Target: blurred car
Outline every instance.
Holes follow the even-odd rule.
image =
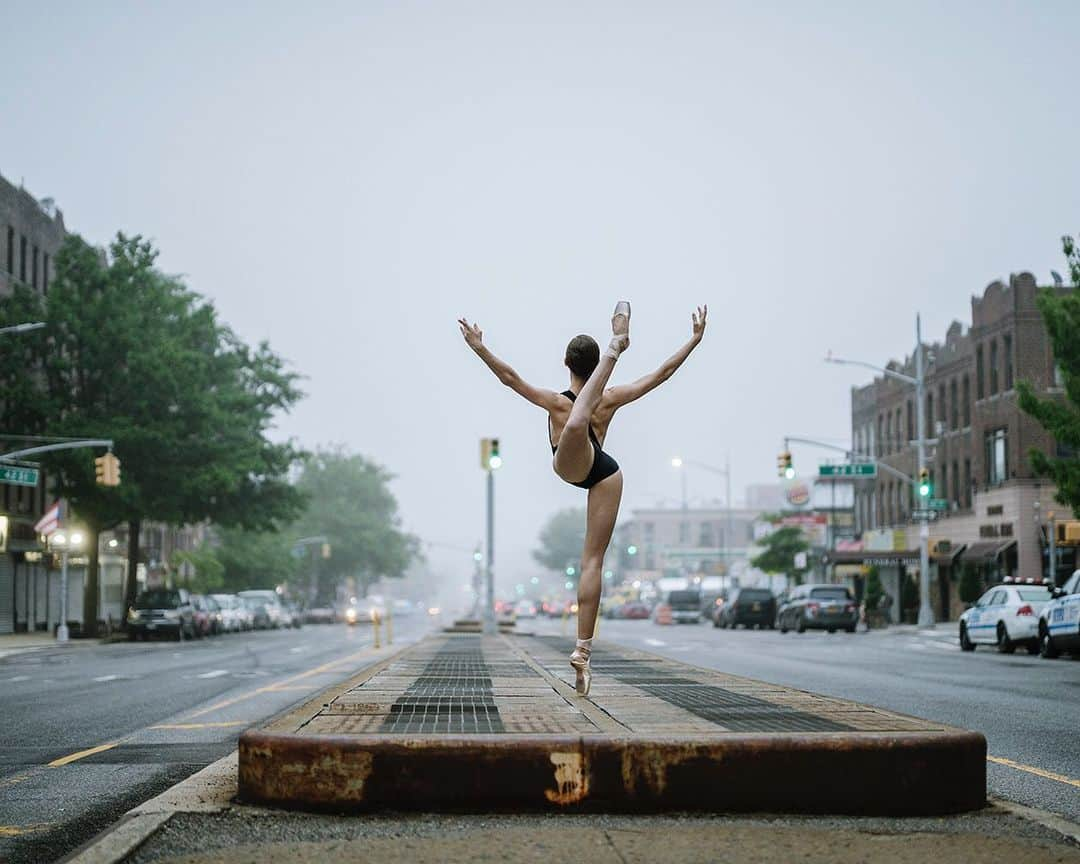
[[[514,613],[517,618],[536,618],[538,613],[537,605],[532,600],[519,600],[514,607]]]
[[[1041,582],[1019,582],[1008,580],[987,590],[959,619],[959,643],[962,651],[974,651],[978,644],[994,644],[1001,653],[1013,653],[1021,644],[1032,654],[1039,652],[1039,615],[1052,599],[1053,590],[1051,585]]]
[[[716,611],[714,618],[714,627],[729,628],[737,628],[740,624],[746,627],[774,628],[777,609],[775,597],[769,589],[744,587],[734,589],[726,603]]]
[[[159,635],[166,635],[179,640],[195,638],[194,612],[189,592],[184,589],[155,588],[142,591],[137,596],[134,604],[129,610],[127,616],[128,635],[131,640],[141,639]]]
[[[191,600],[193,611],[194,628],[196,637],[201,638],[206,636],[215,635],[221,631],[221,623],[219,619],[219,608],[215,601],[207,595],[193,594]]]
[[[238,596],[246,601],[254,601],[250,604],[255,615],[256,625],[260,629],[272,628],[276,629],[283,626],[284,615],[280,598],[276,591],[267,589],[239,591]]]
[[[653,611],[653,620],[658,623],[662,623],[670,615],[670,623],[699,623],[701,615],[701,592],[695,589],[683,589],[666,591]]]
[[[332,606],[310,607],[304,611],[304,622],[311,624],[327,624],[334,623],[338,618],[338,614]]]
[[[282,603],[282,626],[298,629],[302,627],[303,621],[303,616],[298,606],[293,603]]]
[[[824,629],[831,634],[841,628],[850,633],[855,633],[858,619],[858,610],[850,590],[846,586],[827,584],[807,584],[794,587],[776,614],[776,625],[782,634],[793,628],[800,634],[809,629]]]
[[[262,601],[257,598],[251,597],[245,597],[240,594],[238,598],[244,606],[251,620],[251,629],[256,630],[269,629],[271,625],[269,614],[265,605]]]
[[[242,610],[242,603],[235,595],[227,594],[211,594],[212,599],[218,604],[223,632],[237,632],[244,629],[244,620],[245,616]]]
[[[650,609],[648,605],[639,601],[629,601],[622,604],[615,609],[612,617],[625,620],[644,620],[650,617]]]
[[[1039,643],[1041,656],[1048,659],[1054,659],[1063,651],[1070,651],[1075,655],[1080,652],[1080,570],[1076,570],[1061,588],[1057,588],[1052,591],[1052,600],[1044,606],[1039,618]]]

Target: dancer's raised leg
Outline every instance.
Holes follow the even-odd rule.
[[[577,643],[570,662],[576,673],[576,689],[582,695],[587,695],[591,684],[590,655],[601,594],[603,559],[611,539],[618,513],[623,486],[622,472],[618,471],[590,489],[588,497],[586,534],[581,564],[581,571],[578,589],[578,608]]]
[[[592,416],[600,402],[616,361],[620,355],[629,345],[629,329],[630,307],[626,301],[619,301],[612,318],[613,336],[608,347],[601,355],[599,362],[577,396],[561,435],[554,462],[555,471],[561,478],[570,482],[579,482],[587,475],[591,467],[593,455],[588,433]]]

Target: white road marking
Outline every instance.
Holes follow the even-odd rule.
[[[207,679],[219,677],[228,674],[228,670],[220,669],[215,670],[197,675],[196,677],[202,679]]]
[[[664,647],[667,643],[661,640],[656,639],[652,638],[647,638],[644,640],[645,644],[655,647]]]
[[[101,683],[117,680],[120,676],[113,674],[108,675],[96,677],[92,680]]]
[[[30,676],[23,675],[19,675],[4,680],[10,683],[19,682],[23,681],[30,680]]]

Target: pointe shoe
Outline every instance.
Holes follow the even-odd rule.
[[[575,688],[577,693],[582,696],[588,696],[591,686],[590,650],[578,646],[570,656],[570,664],[576,674]]]
[[[630,343],[629,330],[631,311],[630,303],[626,301],[619,301],[616,305],[612,318],[612,328],[613,336],[605,354],[617,359],[620,354],[628,348]]]

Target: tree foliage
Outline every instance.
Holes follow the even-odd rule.
[[[539,546],[531,552],[534,560],[548,570],[563,572],[569,566],[574,566],[576,573],[580,574],[580,561],[583,553],[586,525],[586,510],[582,508],[567,508],[558,511],[551,516],[541,530],[539,537]]]
[[[85,631],[92,634],[97,624],[97,534],[122,522],[129,522],[129,572],[133,573],[139,557],[137,528],[144,519],[179,524],[208,520],[251,528],[272,528],[295,517],[303,503],[302,493],[287,481],[287,472],[300,453],[289,443],[273,443],[267,436],[276,413],[288,410],[301,396],[295,376],[265,344],[251,349],[218,320],[213,305],[155,267],[157,251],[139,237],[118,236],[105,254],[72,234],[56,257],[56,276],[46,296],[18,290],[1,304],[4,317],[46,321],[45,338],[21,342],[22,381],[9,362],[0,363],[0,377],[14,385],[17,398],[4,400],[3,427],[52,436],[112,439],[123,470],[119,487],[102,487],[95,482],[93,454],[85,450],[59,452],[41,457],[59,496],[66,498],[91,538],[84,611]],[[132,599],[134,580],[128,579],[128,601]]]
[[[1040,397],[1030,381],[1020,381],[1017,386],[1021,408],[1037,420],[1054,437],[1064,455],[1052,455],[1033,449],[1029,454],[1033,470],[1037,475],[1051,477],[1056,484],[1058,501],[1072,508],[1074,513],[1080,512],[1080,293],[1074,288],[1066,291],[1046,289],[1039,293],[1037,302],[1049,334],[1054,356],[1062,375],[1064,384],[1064,399],[1056,396]],[[1080,246],[1070,237],[1063,237],[1063,247],[1074,286],[1080,284]]]
[[[810,548],[800,527],[794,526],[782,526],[765,537],[761,542],[763,549],[751,562],[752,566],[770,574],[786,574],[792,576],[797,583],[801,582],[807,568],[795,568],[795,556]]]

